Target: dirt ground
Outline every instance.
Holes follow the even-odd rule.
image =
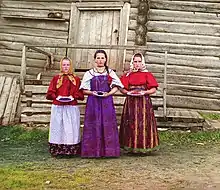
[[[88,171],[89,175],[93,176],[91,182],[82,188],[83,189],[102,190],[100,189],[127,190],[195,190],[220,190],[220,156],[219,144],[205,146],[201,144],[198,144],[191,147],[184,147],[175,149],[174,147],[165,147],[154,155],[142,157],[138,156],[123,156],[119,159],[102,160],[101,162],[84,160],[81,169],[86,169],[90,168]]]

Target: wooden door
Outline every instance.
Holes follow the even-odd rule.
[[[79,19],[78,32],[76,43],[78,44],[97,45],[116,45],[119,43],[120,19],[120,11],[116,10],[109,11],[81,11]],[[87,69],[92,67],[94,62],[94,58],[93,58],[95,50],[94,49],[88,50],[76,50],[75,59],[76,67],[82,69]],[[118,58],[118,50],[106,50],[108,57],[108,64],[110,68],[116,69]]]

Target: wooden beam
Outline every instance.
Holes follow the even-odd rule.
[[[109,49],[126,50],[146,50],[150,47],[146,46],[140,46],[134,45],[136,46],[117,45],[92,45],[76,44],[26,44],[27,47],[39,47],[56,48],[64,48],[81,49]]]
[[[28,47],[28,49],[31,49],[43,54],[48,56],[51,57],[51,53],[49,53],[38,48],[34,47]]]
[[[24,44],[22,51],[22,60],[21,65],[20,80],[20,88],[21,92],[23,92],[25,88],[24,82],[26,77],[26,52],[27,50],[25,45]]]
[[[164,84],[163,89],[163,114],[165,118],[167,115],[166,99],[167,85],[167,51],[165,51],[165,56],[164,71],[164,82],[163,86]]]

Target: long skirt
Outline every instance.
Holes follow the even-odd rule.
[[[120,149],[118,131],[116,118],[115,109],[113,104],[113,100],[112,96],[106,97],[101,97],[89,96],[87,102],[85,114],[84,128],[83,131],[82,143],[81,156],[89,158],[108,157],[116,157],[120,156]]]
[[[67,105],[52,105],[51,112],[50,128],[49,133],[49,150],[52,156],[63,155],[76,155],[80,154],[80,112],[78,107],[77,106]]]
[[[151,100],[149,96],[136,97],[128,96],[127,96],[124,104],[120,128],[120,146],[129,152],[134,153],[145,153],[149,152],[158,148],[159,142],[157,127]]]

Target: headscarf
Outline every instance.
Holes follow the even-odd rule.
[[[139,71],[144,72],[148,72],[148,70],[146,68],[145,59],[142,53],[136,53],[132,56],[130,64],[130,70],[127,74],[127,77],[131,72],[135,72]],[[134,64],[133,63],[135,56],[138,56],[136,55],[140,55],[141,59],[142,59],[141,68],[137,70],[134,68]]]
[[[65,57],[61,59],[60,64],[60,71],[59,78],[58,78],[56,87],[57,89],[61,87],[63,82],[64,75],[68,75],[67,76],[71,82],[75,85],[76,85],[76,81],[73,73],[73,67],[72,60],[70,58],[66,57]],[[63,60],[69,60],[70,63],[70,67],[68,72],[66,73],[63,72],[62,68],[62,64]]]

